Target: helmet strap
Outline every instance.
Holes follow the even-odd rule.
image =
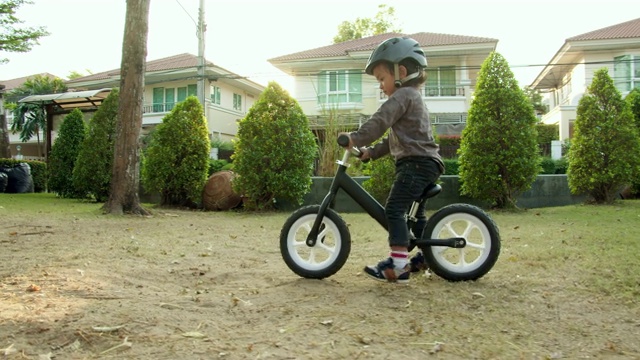
[[[399,65],[398,63],[394,63],[394,75],[395,79],[394,84],[396,88],[400,88],[402,86],[403,82],[400,78],[399,75]]]
[[[395,63],[394,66],[394,75],[395,79],[394,84],[396,88],[398,88],[402,87],[402,85],[408,81],[413,79],[419,77],[420,73],[421,72],[416,72],[408,75],[400,80],[399,75],[399,64]]]

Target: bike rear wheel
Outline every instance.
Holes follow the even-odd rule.
[[[440,246],[427,246],[421,247],[426,262],[431,271],[437,275],[449,281],[461,281],[476,280],[489,272],[496,262],[500,252],[501,242],[498,227],[489,215],[478,207],[467,204],[451,204],[440,209],[430,217],[423,233],[423,238],[439,239],[460,237],[465,239],[467,245],[462,248],[455,248]]]
[[[305,278],[322,279],[331,276],[341,269],[346,262],[350,252],[351,246],[350,234],[347,225],[337,212],[331,209],[326,209],[318,234],[317,240],[313,248],[307,245],[306,240],[317,217],[320,210],[320,205],[312,205],[298,209],[287,219],[281,231],[280,238],[280,248],[282,257],[289,268],[298,275]]]

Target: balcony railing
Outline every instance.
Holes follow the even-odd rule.
[[[465,86],[455,86],[433,87],[426,86],[419,89],[423,97],[465,97]],[[381,89],[379,92],[379,100],[385,100],[388,98]]]
[[[169,112],[175,107],[176,103],[177,102],[173,102],[171,103],[159,103],[143,105],[143,113],[164,113]]]
[[[425,86],[423,89],[423,97],[465,97],[465,87],[461,86]]]

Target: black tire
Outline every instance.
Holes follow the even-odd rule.
[[[423,238],[441,238],[464,237],[467,245],[463,248],[454,248],[434,246],[427,246],[422,248],[426,263],[433,273],[449,281],[463,281],[476,280],[488,273],[496,262],[499,256],[501,244],[498,227],[490,216],[480,208],[467,204],[451,204],[440,209],[429,218],[423,234]]]
[[[299,276],[312,279],[321,279],[331,276],[341,269],[350,254],[351,244],[350,235],[347,225],[337,212],[331,209],[327,209],[319,232],[318,240],[314,247],[307,246],[305,241],[320,209],[320,205],[311,205],[296,210],[286,221],[281,231],[280,238],[280,248],[282,257],[289,268]]]

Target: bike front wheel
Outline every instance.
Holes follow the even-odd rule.
[[[430,217],[423,233],[423,238],[439,239],[452,238],[465,238],[466,246],[462,248],[454,248],[442,246],[426,246],[422,248],[426,263],[433,273],[449,281],[461,281],[476,280],[489,272],[496,262],[500,252],[501,242],[498,227],[489,215],[478,207],[467,204],[451,204],[440,209]]]
[[[351,246],[350,234],[347,225],[337,212],[331,209],[326,209],[319,229],[316,244],[311,247],[306,244],[306,240],[320,211],[320,205],[312,205],[298,209],[287,219],[281,231],[280,238],[280,248],[282,257],[289,268],[298,275],[305,278],[322,279],[331,276],[341,269],[346,262],[350,252]]]

